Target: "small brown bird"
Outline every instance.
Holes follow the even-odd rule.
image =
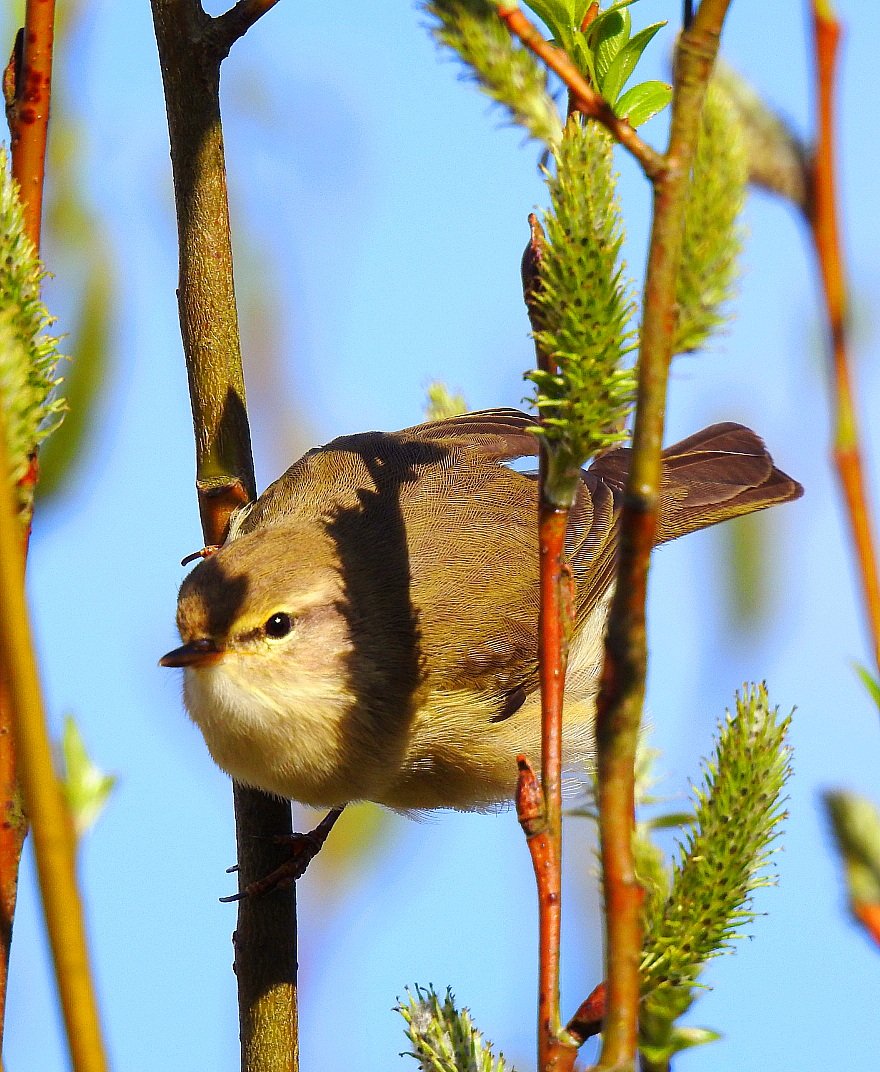
[[[305,455],[253,503],[235,515],[224,547],[193,570],[180,589],[177,618],[182,646],[162,657],[161,665],[185,668],[184,701],[219,766],[243,783],[315,806],[336,806],[367,799],[397,809],[484,808],[513,796],[517,753],[539,756],[537,483],[505,463],[538,453],[531,417],[511,409],[461,415],[392,433],[371,432],[342,437]],[[567,548],[576,585],[576,615],[566,682],[564,742],[569,763],[589,763],[604,631],[614,582],[619,517],[630,451],[622,447],[600,455],[584,473],[578,500],[569,522]],[[665,450],[657,543],[800,496],[802,487],[775,467],[760,438],[744,426],[728,423],[712,426]]]

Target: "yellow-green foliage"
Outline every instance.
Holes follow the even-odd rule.
[[[63,403],[53,396],[59,380],[56,371],[59,356],[56,349],[58,340],[46,334],[53,321],[40,300],[40,286],[44,273],[31,242],[24,233],[23,215],[16,185],[9,174],[7,152],[0,148],[0,401],[3,407],[11,479],[17,484],[25,474],[38,444],[60,421]],[[19,486],[20,506],[26,510],[32,498],[32,488]]]
[[[467,1009],[457,1010],[451,990],[447,990],[446,996],[442,1003],[432,987],[424,988],[416,986],[414,993],[407,991],[406,1000],[397,1006],[407,1025],[406,1033],[413,1046],[410,1055],[418,1061],[421,1072],[515,1072],[501,1055],[493,1056],[492,1049],[475,1026]]]
[[[764,870],[772,851],[784,813],[781,802],[782,789],[790,773],[789,752],[785,739],[790,718],[779,719],[778,709],[770,708],[764,685],[750,687],[737,697],[735,715],[727,714],[713,759],[706,764],[703,786],[696,789],[695,819],[674,866],[668,898],[654,901],[646,913],[642,976],[644,997],[640,1023],[640,1047],[656,1061],[694,1042],[675,1028],[674,1020],[690,1006],[697,977],[709,959],[727,951],[754,915],[749,906],[752,891],[769,883]]]
[[[522,126],[532,137],[548,146],[555,144],[561,136],[562,122],[547,88],[547,73],[528,51],[514,42],[497,13],[497,5],[489,0],[424,0],[423,9],[436,20],[430,27],[435,39],[453,50],[465,64],[466,71],[492,99],[506,109],[512,121]]]
[[[686,213],[683,249],[676,296],[679,312],[673,354],[699,349],[725,320],[725,307],[733,295],[742,240],[739,218],[745,196],[748,174],[746,149],[737,112],[720,86],[710,83],[704,107],[701,133],[698,140]]]
[[[425,409],[425,419],[429,421],[436,421],[464,413],[467,409],[467,404],[463,395],[459,393],[453,393],[442,381],[434,381],[427,387],[427,403]]]
[[[554,151],[556,173],[548,177],[551,205],[543,220],[547,241],[541,253],[538,284],[532,304],[536,346],[556,364],[558,372],[533,371],[527,375],[537,387],[534,401],[543,419],[541,432],[547,444],[550,463],[546,490],[561,507],[575,490],[578,469],[590,456],[624,439],[623,423],[633,403],[634,370],[621,364],[635,344],[629,325],[634,309],[620,254],[624,233],[616,200],[611,138],[603,128],[575,117],[570,120],[563,140]]]

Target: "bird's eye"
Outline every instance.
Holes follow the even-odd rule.
[[[265,623],[264,628],[265,634],[269,637],[275,639],[279,639],[288,635],[291,631],[293,627],[293,621],[288,613],[280,612],[272,615]]]

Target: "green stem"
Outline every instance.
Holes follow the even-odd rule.
[[[657,525],[667,381],[675,323],[675,287],[680,260],[687,189],[705,91],[717,52],[719,35],[730,0],[703,0],[691,25],[679,38],[670,136],[664,166],[653,178],[654,208],[640,338],[638,393],[631,464],[622,516],[618,576],[606,640],[606,652],[597,711],[600,835],[606,913],[607,1007],[599,1069],[631,1070],[635,1068],[640,990],[639,967],[642,941],[640,915],[642,892],[636,878],[632,848],[635,754],[644,695],[647,659],[645,607],[649,562]]]
[[[0,675],[7,684],[12,728],[24,805],[30,820],[39,884],[74,1072],[103,1072],[107,1069],[95,996],[89,966],[83,909],[76,881],[75,839],[61,786],[54,769],[51,745],[46,725],[24,591],[24,554],[23,531],[13,493],[7,452],[5,420],[0,407]]]

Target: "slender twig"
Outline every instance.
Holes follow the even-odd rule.
[[[600,838],[606,913],[607,1007],[599,1069],[634,1069],[640,992],[639,963],[641,952],[640,908],[643,894],[636,878],[632,848],[635,753],[644,694],[647,658],[645,611],[648,569],[657,523],[667,380],[675,322],[675,287],[680,258],[688,178],[706,86],[711,73],[729,0],[702,0],[691,26],[679,37],[670,135],[664,165],[654,177],[654,210],[641,323],[637,402],[632,455],[622,516],[618,575],[608,629],[597,717]]]
[[[549,803],[526,757],[518,756],[519,773],[516,798],[517,817],[525,834],[536,879],[539,907],[538,1054],[538,1067],[541,1072],[568,1072],[573,1068],[578,1049],[582,1039],[560,1030],[559,1009],[559,960],[561,885],[559,836],[551,831],[549,819]]]
[[[615,114],[612,107],[588,82],[565,52],[548,42],[535,25],[528,20],[519,7],[498,3],[498,15],[510,32],[547,65],[562,81],[568,89],[572,105],[588,117],[595,119],[604,125],[618,142],[626,147],[640,164],[648,177],[654,179],[665,167],[663,157],[639,137],[635,129],[625,120]]]
[[[518,816],[526,834],[536,876],[539,928],[538,1015],[538,1069],[561,1072],[572,1067],[578,1047],[561,1028],[560,999],[561,865],[562,853],[562,714],[569,641],[573,617],[572,579],[564,549],[570,509],[562,509],[547,497],[548,458],[546,445],[542,442],[539,470],[539,665],[542,719],[541,784],[539,788],[529,763],[520,756],[517,801]],[[523,293],[534,332],[539,330],[540,267],[546,238],[535,214],[529,216],[530,238],[522,260]],[[556,364],[536,341],[537,364],[544,372],[556,373]],[[572,499],[580,477],[576,468],[571,474]]]
[[[25,25],[17,34],[11,58],[4,74],[4,95],[9,128],[13,176],[19,184],[26,233],[39,254],[52,69],[55,0],[28,0],[25,12]],[[0,1041],[3,1036],[12,930],[16,906],[20,859],[28,828],[27,816],[22,806],[15,741],[12,729],[11,695],[2,667],[0,667],[0,808],[5,819],[0,825]],[[35,454],[22,482],[34,485],[38,477],[37,459]],[[30,530],[28,525],[22,537],[25,554]]]
[[[228,48],[228,34],[204,13],[198,0],[151,0],[166,98],[180,247],[179,312],[188,373],[196,444],[196,481],[205,545],[222,544],[231,510],[256,494],[232,274],[232,257],[219,101],[219,65]],[[298,1066],[296,1007],[296,928],[293,886],[264,898],[241,898],[234,941],[243,1069],[253,1072],[293,1072]],[[292,831],[290,804],[236,784],[234,791],[240,890],[277,867],[279,852],[273,838]],[[242,12],[257,12],[258,4],[238,5]]]
[[[12,175],[19,184],[24,207],[25,229],[36,250],[40,248],[44,172],[51,86],[55,6],[54,0],[27,0],[24,31],[20,39],[20,55],[15,63],[14,93],[11,101],[7,101],[7,115],[11,136]]]
[[[841,29],[829,2],[813,0],[812,7],[816,61],[818,128],[812,175],[812,195],[808,217],[823,285],[832,350],[835,427],[833,457],[845,503],[860,572],[863,597],[875,664],[880,670],[880,588],[875,539],[872,527],[848,352],[848,310],[847,287],[837,220],[836,173],[834,150],[834,102],[836,66]]]
[[[539,877],[540,919],[539,969],[540,1019],[543,1032],[539,1033],[539,1069],[558,1067],[552,1059],[561,1028],[559,975],[561,910],[562,711],[573,603],[571,574],[565,556],[565,541],[569,511],[556,509],[543,498],[545,456],[542,450],[540,485],[542,496],[539,511],[540,597],[539,627],[542,728],[541,782],[544,797],[547,834],[553,850],[543,876]],[[544,1052],[542,1056],[541,1033],[544,1038]]]
[[[83,911],[76,881],[75,838],[61,787],[53,767],[51,746],[46,726],[24,592],[24,554],[21,523],[14,500],[6,447],[5,418],[0,410],[0,668],[8,686],[12,726],[24,803],[30,818],[38,878],[74,1072],[104,1072],[106,1066],[96,1001],[89,968]]]
[[[232,45],[250,29],[258,20],[276,4],[279,0],[239,0],[234,6],[212,21],[218,38],[224,43],[224,49],[228,52]]]
[[[851,905],[853,914],[862,925],[867,933],[878,946],[880,946],[880,904],[859,903]]]

